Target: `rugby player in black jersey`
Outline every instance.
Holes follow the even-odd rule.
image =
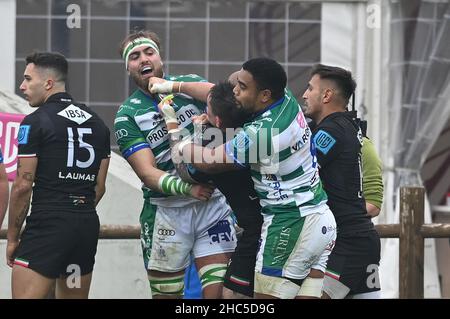
[[[20,87],[31,107],[38,108],[21,122],[18,140],[19,146],[17,176],[11,191],[7,249],[7,264],[12,267],[12,298],[45,298],[56,281],[56,298],[88,298],[99,233],[99,221],[96,211],[96,206],[105,192],[105,183],[110,154],[110,141],[109,130],[101,119],[90,109],[82,104],[76,103],[66,91],[65,84],[69,65],[63,55],[56,53],[35,53],[27,56],[23,82]],[[24,232],[20,235],[21,228],[29,209],[32,194],[31,213],[27,220]]]
[[[361,155],[362,135],[360,127],[347,110],[347,106],[349,99],[354,92],[356,85],[350,72],[338,67],[322,65],[315,65],[311,72],[311,78],[303,95],[306,104],[305,109],[305,116],[312,118],[317,125],[313,132],[313,138],[317,153],[318,162],[320,166],[319,173],[328,196],[328,204],[335,216],[338,228],[336,244],[329,258],[325,277],[323,298],[341,299],[346,297],[361,298],[379,298],[380,288],[379,284],[378,269],[380,258],[380,239],[367,213],[362,186]]]

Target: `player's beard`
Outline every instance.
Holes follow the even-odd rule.
[[[149,93],[148,88],[149,81],[150,77],[143,78],[143,77],[140,71],[135,71],[137,72],[130,72],[130,75],[133,80],[139,88],[148,93]],[[163,78],[163,72],[162,68],[160,69],[153,69],[152,74],[153,77]]]
[[[133,80],[139,88],[146,92],[148,92],[148,90],[149,78],[147,78],[143,79],[141,74],[139,73],[141,72],[137,72],[135,73],[131,73],[130,75]]]

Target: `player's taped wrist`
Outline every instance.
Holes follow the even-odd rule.
[[[170,174],[166,173],[159,178],[158,185],[162,193],[170,195],[190,195],[190,192],[192,188],[192,185],[183,181],[179,178]]]
[[[171,123],[178,123],[176,113],[174,109],[170,104],[169,101],[171,101],[172,98],[173,100],[173,95],[170,95],[166,97],[159,103],[161,104],[162,102],[162,106],[160,108],[160,112],[166,124]]]
[[[154,94],[157,93],[172,93],[173,91],[173,89],[174,81],[165,81],[161,83],[153,83],[150,89],[150,93]]]

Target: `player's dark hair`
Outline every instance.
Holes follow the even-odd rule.
[[[271,91],[272,97],[274,100],[278,100],[284,96],[284,90],[286,86],[287,82],[287,78],[286,73],[283,68],[279,63],[272,59],[263,57],[254,58],[247,61],[242,65],[242,69],[250,73],[256,83],[258,89],[263,90],[267,89]]]
[[[68,71],[68,63],[65,57],[61,54],[57,52],[34,52],[26,57],[26,65],[32,63],[38,67],[53,70],[57,76],[57,80],[62,82],[66,82]]]
[[[209,95],[211,111],[214,115],[219,117],[222,122],[222,125],[227,128],[234,128],[241,127],[245,122],[249,118],[250,114],[246,112],[244,108],[236,101],[233,91],[233,87],[231,83],[227,82],[220,82],[211,88]]]
[[[313,66],[311,73],[311,77],[317,74],[322,79],[330,80],[337,86],[339,93],[347,104],[348,104],[349,99],[354,93],[356,87],[356,83],[352,76],[351,72],[342,68],[320,64],[317,64]]]

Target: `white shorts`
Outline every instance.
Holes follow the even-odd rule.
[[[309,273],[311,269],[317,269],[325,273],[327,261],[336,240],[336,223],[331,210],[327,209],[324,212],[311,214],[304,217],[297,216],[293,214],[265,215],[261,236],[261,246],[258,253],[255,271],[268,276],[283,277],[294,279],[304,279]]]
[[[141,239],[146,269],[167,272],[175,272],[183,270],[189,265],[191,253],[196,258],[225,253],[233,252],[236,245],[236,237],[231,216],[231,209],[221,195],[206,202],[198,202],[182,207],[163,207],[150,204],[146,201],[141,218]]]

